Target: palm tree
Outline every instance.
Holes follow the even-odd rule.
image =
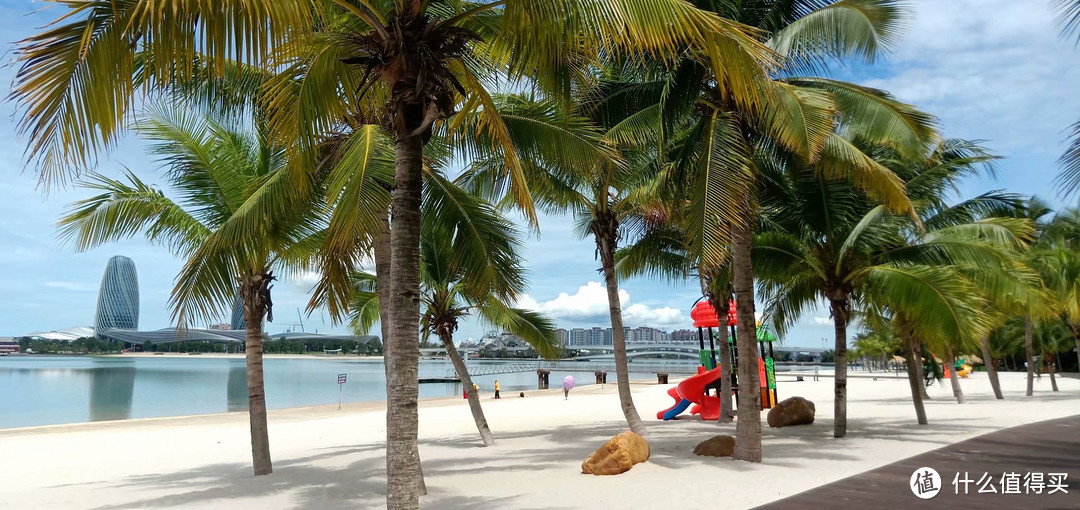
[[[767,228],[755,241],[754,261],[763,281],[761,288],[777,330],[781,332],[795,322],[801,314],[821,300],[829,302],[839,345],[847,343],[846,330],[854,303],[871,312],[868,317],[889,316],[903,341],[919,422],[926,422],[921,406],[922,384],[917,372],[923,341],[942,351],[956,341],[967,342],[972,332],[987,329],[979,305],[985,301],[974,292],[985,277],[973,278],[966,275],[976,267],[984,267],[996,281],[1018,272],[1009,250],[1022,241],[1028,233],[1023,222],[1007,218],[974,219],[980,212],[1011,208],[1016,200],[1006,195],[989,194],[948,207],[941,195],[953,181],[992,159],[979,148],[961,140],[946,141],[922,164],[897,167],[919,212],[918,223],[911,217],[892,214],[883,206],[878,206],[849,184],[817,176],[810,168],[789,176],[776,172],[769,180],[771,187],[763,206],[768,213]],[[844,405],[839,394],[835,405]]]
[[[282,201],[292,180],[282,148],[269,143],[265,133],[215,116],[200,116],[180,104],[158,109],[137,124],[139,134],[152,142],[152,154],[168,167],[166,178],[181,201],[177,202],[128,171],[125,182],[92,173],[79,182],[80,187],[100,193],[72,204],[58,223],[61,236],[82,250],[141,234],[152,243],[165,245],[186,259],[170,298],[174,318],[180,326],[208,322],[230,307],[239,292],[246,323],[245,342],[253,468],[256,476],[272,473],[268,436],[262,361],[263,320],[273,320],[271,294],[275,268],[299,267],[311,246],[310,238],[320,226],[318,213],[310,201]]]
[[[515,198],[533,221],[532,206],[515,148],[509,144],[504,125],[490,106],[491,77],[505,75],[565,99],[577,81],[588,81],[587,64],[603,56],[673,61],[678,54],[697,54],[715,72],[716,82],[740,105],[758,104],[762,95],[757,85],[776,57],[746,27],[695,8],[681,0],[504,0],[488,3],[441,0],[337,0],[325,3],[308,0],[228,0],[213,3],[187,1],[159,4],[143,0],[121,4],[77,0],[68,4],[73,9],[40,33],[19,42],[15,52],[19,67],[11,93],[21,107],[20,131],[31,139],[27,155],[37,163],[44,182],[62,182],[73,168],[84,168],[117,141],[136,98],[193,77],[196,67],[189,65],[201,51],[207,54],[206,74],[221,75],[226,58],[261,63],[273,52],[272,66],[287,77],[264,89],[273,135],[301,156],[311,157],[311,150],[339,131],[341,124],[388,125],[393,136],[395,155],[390,235],[389,307],[392,312],[386,338],[388,379],[387,504],[392,510],[417,507],[420,484],[416,410],[418,353],[414,347],[419,324],[419,247],[423,151],[434,130],[455,111],[481,117],[479,128],[501,143]],[[133,87],[138,76],[146,86]]]
[[[466,391],[471,411],[484,445],[491,446],[495,444],[467,368],[452,340],[461,318],[474,315],[523,339],[545,358],[557,358],[560,350],[553,323],[538,313],[509,306],[525,289],[524,270],[518,261],[520,248],[514,225],[489,206],[435,172],[427,177],[424,201],[424,222],[421,246],[422,313],[420,323],[423,337],[434,334],[442,341]],[[354,276],[355,290],[351,307],[351,325],[358,334],[366,334],[373,323],[382,316],[376,275],[362,272]]]
[[[552,102],[517,96],[499,97],[502,114],[511,118],[529,119],[530,124],[555,126],[558,139],[533,131],[547,147],[535,147],[530,150],[525,175],[532,186],[533,195],[544,210],[552,214],[572,213],[578,221],[577,230],[581,237],[592,237],[604,276],[609,305],[617,383],[621,408],[631,431],[644,437],[647,431],[634,405],[630,391],[626,349],[615,257],[620,241],[640,230],[648,205],[636,199],[634,191],[654,173],[641,149],[654,143],[651,126],[636,124],[632,118],[604,115],[602,90],[589,90],[577,111],[561,114]],[[464,177],[477,192],[491,195],[493,199],[506,200],[499,192],[505,188],[498,161],[480,157]],[[568,149],[573,153],[592,154],[590,158],[568,158],[563,152]],[[607,68],[607,74],[617,72]]]
[[[665,138],[675,142],[666,178],[671,185],[669,200],[682,200],[691,189],[690,211],[685,214],[691,248],[708,268],[730,265],[737,308],[739,338],[755,338],[752,249],[752,234],[757,224],[760,166],[794,158],[814,163],[828,175],[849,177],[898,208],[910,208],[895,176],[862,153],[835,130],[838,116],[865,134],[868,141],[889,145],[907,154],[920,154],[935,135],[929,118],[909,107],[889,100],[883,93],[833,80],[789,77],[791,72],[821,68],[826,61],[856,57],[872,60],[890,45],[903,10],[893,1],[868,0],[856,2],[772,1],[738,4],[703,2],[697,3],[763,31],[768,45],[787,59],[783,78],[763,84],[771,95],[761,108],[747,110],[739,106],[705,69],[686,61],[662,78],[626,87],[623,96],[654,97],[655,106],[640,113],[664,118]],[[745,405],[740,407],[735,458],[760,462],[760,409]],[[757,371],[750,362],[740,367],[741,388],[751,387],[743,396],[756,403]],[[754,360],[757,355],[753,342],[741,343],[740,359]],[[843,347],[839,349],[838,364],[845,359]],[[837,385],[845,384],[841,372]]]
[[[1038,270],[1047,286],[1053,294],[1053,300],[1059,311],[1062,319],[1071,331],[1077,351],[1080,354],[1080,240],[1080,212],[1074,209],[1057,214],[1044,229],[1038,242],[1029,255],[1029,263]]]

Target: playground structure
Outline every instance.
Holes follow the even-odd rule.
[[[730,330],[730,336],[723,334],[718,316],[709,301],[698,300],[691,312],[691,316],[698,331],[699,343],[699,362],[698,373],[684,380],[666,392],[676,401],[674,405],[657,413],[657,419],[672,420],[690,407],[690,414],[699,414],[703,420],[719,420],[721,398],[734,398],[737,404],[739,395],[737,338],[736,329],[737,323],[735,301],[730,299],[727,317],[727,325]],[[769,409],[775,406],[777,399],[775,372],[772,343],[778,339],[758,323],[757,338],[759,346],[757,359],[762,409]],[[732,361],[731,385],[733,396],[720,395],[720,379],[724,376],[716,361],[716,346],[716,342],[721,343],[720,347],[729,349]],[[707,331],[709,346],[705,347],[705,335]],[[716,395],[710,394],[710,390],[716,390]]]

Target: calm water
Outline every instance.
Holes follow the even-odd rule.
[[[0,428],[20,427],[93,421],[245,411],[247,407],[245,360],[194,356],[188,357],[111,358],[107,357],[27,357],[0,357]],[[342,402],[380,401],[385,399],[385,377],[381,360],[336,359],[268,359],[264,363],[267,406],[272,409],[338,403],[337,373],[349,374],[342,391]],[[490,392],[497,376],[504,395],[536,389],[535,371],[473,378],[483,391]],[[420,384],[420,398],[459,395],[463,392],[459,383]],[[420,377],[443,377],[452,366],[449,361],[421,360],[419,369]],[[591,383],[594,377],[589,373],[574,375],[578,385]],[[552,372],[551,387],[559,386],[565,373]],[[470,366],[502,363],[489,361],[469,361]],[[615,383],[612,372],[607,382]]]

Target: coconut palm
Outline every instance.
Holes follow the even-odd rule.
[[[1043,230],[1039,240],[1029,255],[1029,263],[1038,270],[1048,288],[1053,294],[1053,298],[1062,319],[1071,331],[1077,351],[1080,354],[1080,240],[1080,212],[1073,209],[1058,214]]]
[[[762,85],[771,92],[770,100],[757,110],[742,109],[714,84],[708,70],[687,62],[659,79],[627,86],[622,96],[637,96],[636,105],[652,96],[655,105],[639,114],[663,118],[664,138],[674,142],[667,178],[672,187],[668,200],[682,200],[691,189],[690,211],[685,214],[691,247],[708,268],[730,264],[737,307],[739,338],[755,338],[752,260],[752,234],[757,224],[760,165],[797,158],[811,163],[821,161],[817,168],[830,175],[849,177],[898,208],[909,209],[902,187],[892,173],[864,155],[836,130],[838,117],[860,130],[869,141],[886,144],[909,154],[920,154],[935,135],[928,117],[878,91],[827,79],[790,77],[791,72],[817,69],[827,61],[854,57],[872,60],[890,45],[903,12],[897,2],[870,0],[837,2],[775,1],[734,4],[699,1],[700,5],[762,30],[769,46],[785,57],[787,67],[781,78]],[[760,461],[760,410],[746,404],[740,408],[735,458]],[[754,397],[757,373],[750,362],[740,367],[741,388],[751,387],[745,397]],[[753,343],[742,343],[741,360],[757,358]],[[838,349],[839,359],[844,359],[844,349]],[[841,372],[837,385],[845,380]]]
[[[553,102],[518,96],[501,96],[501,110],[506,117],[529,119],[530,123],[557,126],[558,140],[546,136],[540,141],[548,147],[533,147],[523,171],[531,184],[533,195],[544,211],[554,214],[572,213],[577,220],[578,235],[593,238],[604,275],[612,327],[617,383],[621,408],[631,431],[646,437],[647,431],[633,403],[630,387],[615,256],[620,242],[640,230],[649,205],[635,199],[634,190],[654,173],[646,150],[654,146],[652,126],[635,124],[632,118],[602,116],[602,107],[595,106],[602,91],[588,90],[578,110],[566,114],[560,113]],[[465,177],[476,191],[504,201],[508,198],[500,192],[506,187],[498,159],[484,158],[476,160]],[[568,158],[564,153],[568,148],[575,153],[593,152],[592,158]],[[617,72],[609,68],[606,73]]]
[[[911,216],[891,214],[886,207],[875,204],[848,183],[824,178],[807,168],[792,176],[774,175],[763,207],[767,212],[766,228],[755,240],[754,256],[756,267],[763,280],[761,288],[777,330],[782,332],[821,299],[829,303],[838,342],[846,344],[846,330],[854,304],[871,311],[885,310],[903,341],[919,422],[926,422],[921,408],[922,384],[917,371],[923,343],[940,353],[953,348],[955,342],[968,349],[972,331],[989,330],[980,307],[986,302],[977,292],[984,284],[1007,285],[998,280],[1030,276],[1017,267],[1011,250],[1021,245],[1030,233],[1025,222],[1009,218],[976,219],[983,213],[1015,207],[1015,197],[991,193],[954,205],[945,205],[942,194],[957,178],[972,173],[991,158],[978,147],[959,140],[946,141],[919,165],[908,163],[897,168],[919,213],[917,223]],[[969,276],[977,268],[984,268],[988,275]]]
[[[434,129],[455,111],[481,115],[480,128],[503,144],[507,172],[514,177],[514,198],[535,221],[515,149],[508,142],[503,124],[490,105],[491,78],[505,75],[566,99],[575,82],[590,79],[586,64],[603,56],[673,61],[676,54],[695,55],[715,71],[716,82],[740,105],[760,103],[759,81],[775,57],[746,27],[698,9],[681,0],[504,0],[488,3],[441,0],[336,0],[330,3],[307,0],[228,0],[217,2],[180,1],[166,5],[143,0],[121,4],[74,0],[66,4],[72,9],[42,32],[19,42],[15,51],[18,68],[12,94],[20,106],[20,131],[30,139],[28,153],[47,183],[62,182],[72,168],[85,168],[119,139],[124,120],[140,96],[191,78],[197,66],[188,65],[202,52],[207,55],[207,74],[220,75],[226,58],[261,63],[273,52],[273,68],[302,74],[299,90],[293,77],[264,88],[275,139],[287,141],[299,157],[308,155],[344,124],[386,125],[393,135],[395,158],[389,260],[391,326],[387,329],[388,407],[387,504],[392,509],[418,507],[419,468],[416,440],[417,351],[414,347],[419,318],[419,240],[423,149]],[[137,75],[145,86],[134,87]]]
[[[175,201],[129,171],[122,181],[91,172],[78,186],[99,194],[72,204],[59,222],[60,236],[81,250],[140,235],[153,243],[168,246],[175,254],[186,259],[169,299],[175,321],[182,326],[209,322],[230,308],[239,291],[246,324],[245,342],[249,398],[249,414],[254,474],[263,475],[273,472],[268,439],[262,360],[263,320],[273,321],[271,291],[276,269],[302,266],[321,218],[312,202],[283,201],[293,181],[283,149],[268,142],[265,132],[214,116],[204,116],[182,104],[160,107],[138,122],[138,134],[152,143],[150,152],[166,166],[166,179],[180,201]]]
[[[1080,121],[1070,127],[1068,146],[1065,153],[1059,158],[1060,173],[1055,180],[1056,187],[1063,196],[1075,196],[1080,189]],[[1063,34],[1069,37],[1075,37],[1080,36],[1080,0],[1052,0],[1052,4],[1058,12],[1058,21],[1062,28]],[[1078,341],[1077,347],[1080,348],[1080,341]]]
[[[510,306],[525,289],[526,280],[519,259],[520,248],[515,227],[489,205],[460,188],[437,173],[427,176],[423,208],[424,218],[421,241],[421,269],[422,311],[420,323],[423,337],[434,334],[442,341],[466,391],[471,411],[484,445],[491,446],[495,444],[467,368],[452,339],[459,320],[471,315],[520,337],[546,358],[558,358],[560,349],[553,324],[541,314]],[[376,275],[361,272],[355,275],[350,322],[356,334],[364,334],[382,316]]]

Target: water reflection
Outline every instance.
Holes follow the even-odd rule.
[[[248,399],[246,373],[246,366],[242,363],[231,365],[228,371],[227,394],[227,412],[234,412],[243,411],[247,409]]]
[[[131,364],[118,365],[107,363],[102,366],[95,366],[89,369],[90,385],[89,421],[96,421],[126,419],[130,418],[132,406],[135,381],[135,367]]]

